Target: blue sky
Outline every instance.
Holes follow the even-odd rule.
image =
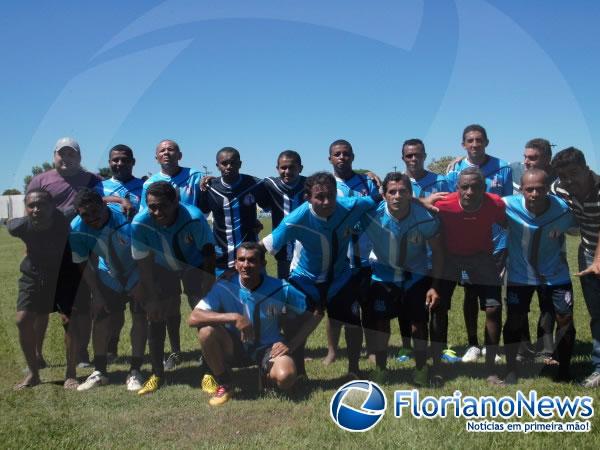
[[[444,0],[425,2],[415,0],[395,1],[214,1],[170,0],[166,1],[85,3],[81,2],[13,2],[2,6],[0,50],[4,67],[0,74],[0,120],[4,138],[4,166],[0,174],[0,189],[22,188],[22,180],[32,166],[51,159],[54,141],[68,134],[81,142],[84,166],[92,170],[106,165],[107,151],[113,144],[126,143],[136,151],[136,175],[157,171],[153,148],[163,137],[178,140],[184,153],[183,165],[214,170],[214,154],[222,146],[235,146],[241,151],[244,171],[259,176],[273,175],[278,152],[291,147],[302,154],[306,173],[328,168],[327,147],[335,138],[349,139],[356,151],[355,168],[369,168],[382,175],[396,166],[401,169],[400,150],[403,140],[419,136],[425,141],[430,158],[463,153],[459,143],[464,125],[479,122],[487,128],[490,139],[489,153],[507,160],[520,160],[524,143],[532,137],[547,137],[560,149],[573,144],[585,151],[591,167],[600,168],[600,101],[598,56],[600,48],[600,5],[596,2]]]

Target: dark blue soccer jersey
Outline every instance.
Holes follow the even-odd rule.
[[[288,185],[282,181],[280,177],[269,177],[264,179],[264,184],[265,188],[269,194],[270,204],[270,209],[272,217],[272,229],[275,229],[283,219],[305,201],[304,193],[305,195],[304,185],[306,177],[300,176],[296,183],[292,186]],[[294,243],[290,242],[275,255],[276,259],[282,261],[291,261],[293,256]]]
[[[213,232],[216,245],[215,250],[217,258],[217,268],[222,269],[233,267],[235,259],[235,252],[241,243],[249,241],[255,242],[259,239],[256,232],[257,216],[257,204],[263,208],[269,209],[269,195],[264,185],[264,181],[248,175],[240,174],[238,181],[232,185],[225,184],[220,177],[211,180],[206,191],[201,193],[199,205],[201,210],[205,213],[213,212]]]

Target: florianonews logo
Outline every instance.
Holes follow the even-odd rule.
[[[341,428],[347,431],[356,432],[362,432],[367,431],[374,427],[382,418],[385,412],[387,405],[387,401],[384,393],[380,387],[375,383],[367,380],[359,380],[349,382],[340,387],[331,399],[330,408],[330,414],[333,421]],[[364,397],[364,400],[359,407],[352,406],[348,401],[357,396]]]

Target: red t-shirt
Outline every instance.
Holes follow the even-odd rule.
[[[493,223],[505,223],[505,204],[498,195],[486,193],[479,209],[472,212],[465,211],[459,203],[459,193],[455,192],[447,195],[444,200],[438,201],[435,205],[439,210],[439,217],[442,224],[443,235],[446,249],[449,253],[462,256],[468,256],[484,252],[491,255],[493,253],[492,228]]]

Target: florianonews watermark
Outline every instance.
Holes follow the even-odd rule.
[[[513,396],[506,395],[501,397],[464,395],[459,389],[450,396],[428,396],[422,397],[418,389],[393,391],[394,418],[411,416],[417,419],[443,419],[460,418],[467,419],[465,426],[468,432],[591,432],[591,419],[594,415],[593,398],[588,396],[565,397],[540,395],[534,390],[524,393],[518,389]],[[381,421],[386,410],[387,402],[382,388],[373,382],[365,380],[349,382],[339,388],[332,398],[330,405],[330,414],[336,425],[347,431],[360,432],[370,430]],[[363,393],[363,399],[359,406],[352,405],[348,400],[352,393]]]

